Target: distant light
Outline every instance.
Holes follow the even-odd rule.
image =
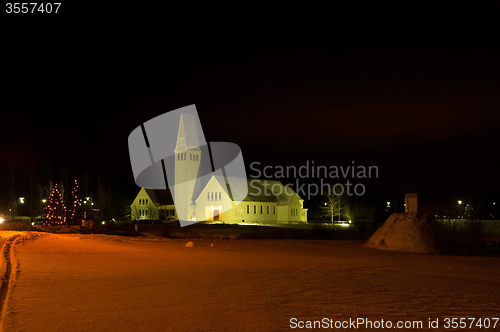
[[[105,223],[105,221],[102,221],[103,226]]]
[[[390,206],[390,202],[387,202],[387,206]]]
[[[494,205],[497,203],[493,202],[493,206]]]
[[[32,226],[36,225],[34,224],[36,223],[32,222]]]
[[[462,204],[462,201],[460,200],[459,199],[458,204]]]
[[[0,218],[0,223],[3,223],[4,219],[2,218]]]
[[[24,197],[20,197],[19,199],[21,204],[25,203],[24,202]]]
[[[46,199],[43,199],[42,202],[45,203],[46,201]]]

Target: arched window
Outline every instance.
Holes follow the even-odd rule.
[[[215,201],[217,201],[218,200],[217,193],[215,193]]]
[[[211,199],[213,202],[214,198],[214,194],[215,193],[211,192]]]
[[[221,200],[221,192],[219,192],[219,200]]]
[[[211,200],[210,199],[210,194],[211,193],[207,192],[207,201]]]

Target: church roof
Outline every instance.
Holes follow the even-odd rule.
[[[246,178],[248,192],[243,201],[268,202],[275,202],[281,205],[288,205],[294,196],[297,195],[294,190],[289,187],[285,187],[281,182],[277,180],[264,179]],[[235,196],[234,189],[238,190],[238,188],[230,188],[230,186],[226,184],[227,190],[231,189],[234,198]],[[227,178],[229,183],[233,182],[231,176]],[[217,177],[215,178],[221,183],[220,179]]]
[[[187,149],[199,151],[199,147],[202,145],[200,141],[199,136],[197,125],[197,120],[195,116],[191,114],[182,113],[180,117],[180,121],[179,126],[178,133],[176,150],[183,151]],[[204,144],[203,132],[200,132]]]
[[[156,205],[170,205],[174,204],[170,190],[166,189],[167,190],[149,189],[144,188],[144,189],[150,198],[152,202]]]
[[[245,201],[272,202],[276,202],[280,205],[288,205],[296,193],[289,187],[285,187],[281,182],[276,180],[247,178],[248,188],[248,193],[244,200]]]

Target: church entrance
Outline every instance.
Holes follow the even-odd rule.
[[[218,221],[220,220],[219,217],[219,212],[221,211],[217,210],[213,210],[213,219],[214,221]]]

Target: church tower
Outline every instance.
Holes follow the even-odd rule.
[[[193,115],[183,113],[180,117],[180,122],[178,132],[177,142],[175,150],[175,185],[174,190],[175,206],[179,220],[192,220],[195,216],[195,208],[193,196],[200,166],[201,156],[200,144],[196,125],[196,119]]]

